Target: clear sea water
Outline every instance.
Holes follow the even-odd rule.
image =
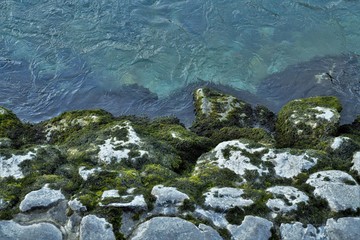
[[[87,105],[82,102],[76,107],[76,99],[89,98],[88,92],[97,89],[103,93],[124,94],[123,87],[128,85],[137,84],[148,89],[162,98],[187,84],[201,80],[228,85],[255,93],[260,81],[271,74],[283,71],[287,66],[306,61],[316,57],[360,52],[360,1],[354,0],[142,0],[0,0],[0,105],[11,108],[25,120],[36,121],[42,120],[66,110],[96,106],[96,101]],[[111,112],[112,106],[105,106]]]

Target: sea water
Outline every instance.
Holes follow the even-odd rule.
[[[38,121],[46,119],[66,110],[98,107],[102,107],[116,114],[128,112],[136,103],[150,99],[164,98],[174,91],[199,80],[226,85],[256,94],[256,89],[267,76],[281,72],[289,66],[323,56],[360,53],[360,1],[354,0],[155,0],[0,0],[0,105],[13,109],[23,120]],[[132,89],[127,86],[137,86],[144,87]]]

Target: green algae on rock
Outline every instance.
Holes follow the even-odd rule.
[[[312,148],[321,148],[321,143],[329,137],[335,135],[337,132],[339,125],[341,106],[340,101],[335,97],[323,96],[325,97],[314,97],[303,99],[299,99],[291,101],[284,106],[279,112],[276,124],[276,139],[278,147]]]
[[[163,117],[152,120],[143,117],[127,116],[115,117],[103,110],[87,110],[67,112],[57,117],[38,124],[24,124],[9,110],[3,110],[4,116],[8,114],[8,120],[0,122],[4,134],[0,138],[0,230],[10,226],[14,229],[28,229],[32,231],[40,226],[61,231],[62,239],[106,238],[110,239],[153,238],[154,230],[159,238],[169,234],[159,225],[150,231],[151,220],[172,221],[192,230],[195,235],[205,239],[236,239],[246,231],[248,238],[278,239],[282,236],[289,236],[289,229],[304,229],[290,222],[313,224],[321,230],[324,226],[334,232],[325,233],[324,237],[336,235],[346,236],[344,222],[353,227],[360,227],[358,218],[360,210],[357,200],[359,196],[359,133],[356,122],[351,125],[338,128],[340,105],[337,99],[332,97],[323,97],[295,100],[286,105],[279,114],[275,139],[271,128],[276,117],[266,109],[259,107],[255,108],[232,97],[209,89],[203,89],[195,105],[201,103],[192,131],[185,128],[175,117]],[[335,228],[330,228],[331,218],[339,219]],[[7,131],[7,126],[11,130],[14,125],[20,128],[14,132]],[[257,232],[248,232],[252,225]],[[347,199],[341,196],[342,191],[346,193]],[[4,124],[9,121],[16,124]],[[39,200],[35,196],[42,196]]]

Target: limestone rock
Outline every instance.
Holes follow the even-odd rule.
[[[355,171],[357,171],[358,175],[360,175],[360,151],[356,152],[353,156],[353,160],[352,161],[353,165],[351,169]]]
[[[27,154],[23,155],[19,155],[11,154],[13,155],[9,158],[8,158],[4,156],[0,156],[0,177],[7,177],[12,176],[17,179],[25,177],[19,165],[24,161],[27,160],[32,160],[35,156],[35,152],[29,151]]]
[[[79,168],[79,174],[82,178],[82,179],[86,181],[90,176],[96,173],[101,171],[101,168],[100,167],[89,169],[85,169],[85,166],[84,168],[83,166]]]
[[[220,228],[224,228],[230,223],[226,220],[225,215],[226,214],[222,213],[216,212],[212,210],[205,210],[201,208],[197,207],[195,210],[194,215],[195,216],[200,219],[204,220],[209,221],[215,226],[219,227]]]
[[[68,203],[68,205],[73,211],[82,212],[83,212],[87,210],[86,206],[85,206],[77,199],[72,199],[74,200],[70,200]]]
[[[228,210],[228,209],[236,207],[242,207],[251,205],[254,202],[251,200],[242,198],[241,195],[242,196],[244,192],[242,189],[232,188],[227,187],[221,188],[220,188],[215,187],[210,189],[210,191],[204,194],[205,196],[205,205],[214,209]]]
[[[348,158],[351,158],[355,151],[359,150],[359,146],[350,138],[349,137],[339,136],[340,137],[335,137],[330,143],[330,150],[332,153],[333,154],[344,160]]]
[[[286,104],[279,112],[276,127],[276,134],[277,142],[280,147],[314,148],[321,142],[321,140],[336,133],[339,124],[341,107],[339,100],[334,97],[312,97],[310,98],[293,100]]]
[[[228,229],[232,235],[232,239],[241,240],[248,240],[252,239],[263,240],[268,240],[271,236],[271,229],[273,225],[273,223],[263,218],[252,216],[245,216],[244,220],[240,226],[234,225],[228,225]]]
[[[165,187],[162,185],[157,185],[152,188],[151,194],[156,197],[155,207],[155,211],[167,215],[172,213],[173,214],[177,212],[177,207],[178,207],[183,203],[185,199],[189,199],[189,196],[177,190],[176,188],[172,187]]]
[[[22,202],[21,202],[19,207],[22,212],[25,212],[30,210],[34,208],[42,207],[43,208],[48,207],[54,204],[55,204],[61,200],[65,199],[65,197],[61,192],[60,190],[54,190],[49,188],[45,185],[42,189],[35,191],[33,191],[27,194]]]
[[[324,227],[315,228],[313,225],[309,224],[308,223],[307,227],[303,227],[303,224],[299,222],[294,222],[296,223],[286,224],[281,224],[280,229],[281,239],[286,240],[315,240],[320,239],[325,240],[329,239],[325,236],[324,230]]]
[[[336,220],[332,219],[332,218],[327,220],[325,228],[326,234],[330,240],[339,240],[343,239],[352,240],[356,240],[360,239],[360,218],[358,217],[346,217],[344,218],[340,218]]]
[[[307,170],[316,165],[318,159],[313,152],[309,151],[300,152],[297,154],[292,154],[290,149],[280,149],[282,150],[274,149],[269,149],[269,152],[265,154],[262,158],[263,161],[268,161],[272,162],[274,166],[275,172],[278,176],[286,178],[291,178],[298,175],[300,173],[305,170]]]
[[[202,225],[197,227],[192,223],[177,217],[155,217],[139,225],[135,230],[129,239],[134,240],[146,240],[161,239],[184,240],[192,240],[196,239],[199,240],[206,240],[209,235],[213,237],[213,240],[222,239],[215,231],[210,230],[210,227],[206,227]]]
[[[0,221],[0,239],[9,240],[19,240],[17,239],[26,240],[35,240],[33,239],[40,240],[62,240],[62,234],[60,230],[53,225],[49,223],[39,223],[28,225],[21,225],[11,220],[12,221]]]
[[[249,127],[253,126],[253,111],[250,104],[244,102],[239,100],[232,96],[224,94],[208,88],[198,88],[194,93],[195,108],[196,114],[196,118],[191,128],[194,132],[200,135],[206,136],[210,136],[214,130],[218,129],[222,127],[229,126]]]
[[[269,199],[266,204],[272,211],[277,212],[287,212],[298,209],[297,208],[297,204],[302,202],[306,203],[309,199],[307,195],[294,187],[288,186],[277,186],[269,188],[265,191],[267,191],[271,193],[275,196],[275,199]],[[285,197],[286,201],[283,201]]]
[[[344,172],[336,170],[331,170],[325,171],[318,172],[311,174],[309,178],[306,183],[314,187],[315,187],[314,194],[322,198],[326,199],[330,207],[334,211],[340,211],[348,209],[356,210],[360,205],[360,187],[353,178],[352,176]]]
[[[111,224],[107,222],[104,218],[100,218],[94,215],[87,215],[82,219],[80,227],[80,240],[115,240],[115,236],[113,232],[113,228]]]

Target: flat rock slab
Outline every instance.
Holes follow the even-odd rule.
[[[87,215],[82,219],[80,227],[80,240],[115,240],[115,236],[113,232],[113,228],[111,224],[107,222],[104,218],[100,218],[94,215]],[[119,218],[121,217],[120,215]]]
[[[34,208],[43,207],[47,207],[51,206],[61,200],[65,199],[65,197],[61,192],[60,190],[55,190],[51,189],[46,186],[45,185],[42,189],[35,191],[33,191],[27,194],[22,202],[21,202],[19,207],[22,212],[25,212],[30,210]]]
[[[139,225],[135,230],[130,238],[132,240],[152,240],[156,239],[187,240],[205,240],[209,239],[216,240],[220,240],[222,239],[216,231],[210,227],[202,224],[198,227],[190,222],[177,217],[156,217]],[[211,236],[211,238],[208,237]]]
[[[271,229],[273,225],[273,223],[263,218],[258,217],[254,216],[245,216],[244,220],[240,226],[234,225],[228,225],[227,229],[229,230],[232,236],[232,239],[241,240],[251,240],[255,239],[260,240],[268,240],[271,236]]]
[[[272,211],[277,212],[287,212],[298,209],[297,208],[297,204],[304,202],[306,203],[309,199],[307,195],[304,193],[298,190],[297,188],[289,186],[277,186],[269,188],[265,191],[272,193],[273,194],[275,198],[273,199],[269,199],[266,204]],[[288,201],[284,202],[284,197]]]
[[[355,210],[360,207],[360,187],[353,178],[352,176],[344,172],[336,170],[330,170],[328,171],[324,171],[313,173],[306,182],[308,184],[315,187],[314,194],[322,198],[326,199],[330,207],[334,211],[340,211],[348,209],[352,209]]]
[[[0,221],[0,239],[5,240],[51,240],[62,240],[62,234],[60,230],[53,225],[48,223],[40,223],[29,225],[21,225],[11,220],[12,221]]]
[[[210,189],[210,192],[205,193],[205,205],[212,208],[217,209],[227,210],[231,208],[248,206],[254,203],[253,202],[253,201],[249,199],[245,199],[241,197],[244,193],[245,192],[241,189],[227,187],[221,188],[213,187],[215,188]]]
[[[179,205],[186,199],[189,199],[188,195],[177,190],[176,188],[172,187],[165,187],[162,185],[155,185],[150,193],[156,197],[156,206]]]

